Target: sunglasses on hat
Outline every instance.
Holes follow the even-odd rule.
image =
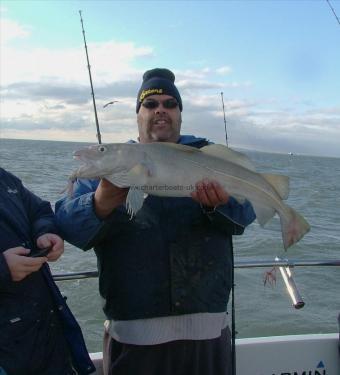
[[[177,107],[178,106],[178,102],[175,99],[171,98],[163,101],[159,101],[152,99],[146,99],[146,100],[142,102],[142,106],[148,109],[154,109],[158,108],[161,103],[165,109],[173,109]]]

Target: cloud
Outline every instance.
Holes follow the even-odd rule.
[[[275,109],[260,108],[259,102],[246,100],[225,100],[226,116],[229,145],[238,148],[246,148],[274,152],[292,152],[298,154],[321,154],[333,156],[339,155],[338,144],[340,137],[340,108],[316,108],[312,111],[290,113],[279,108]],[[29,100],[23,100],[12,107],[12,114],[2,114],[3,119],[1,129],[2,137],[24,137],[25,133],[40,139],[77,140],[95,142],[95,123],[91,100],[85,103],[68,101],[66,97],[61,101],[52,98],[33,101]],[[184,105],[182,133],[201,135],[219,143],[225,143],[223,114],[220,102],[216,99],[217,95],[188,96],[184,94],[183,99]],[[104,109],[102,105],[108,101],[99,99],[97,103],[98,116],[102,135],[104,142],[121,142],[131,138],[136,139],[137,135],[135,112],[135,96],[120,96],[119,85],[113,85],[117,90],[111,99],[118,99],[119,102]]]
[[[80,45],[76,48],[45,48],[33,46],[29,43],[22,45],[18,48],[12,41],[16,39],[25,37],[29,41],[31,35],[29,26],[21,25],[11,19],[1,18],[1,51],[0,62],[1,68],[0,73],[1,85],[8,85],[19,82],[64,82],[83,84],[88,83],[88,71],[84,46]],[[149,58],[153,56],[153,48],[149,46],[137,46],[132,42],[119,42],[111,40],[98,43],[88,43],[88,49],[93,79],[99,86],[108,82],[119,81],[123,79],[129,80],[140,77],[140,72],[133,67],[133,63],[139,59]]]
[[[199,90],[216,90],[219,92],[224,89],[233,88],[247,88],[252,86],[252,83],[248,81],[244,82],[229,82],[217,81],[219,82],[209,80],[209,78],[204,80],[194,79],[190,78],[184,79],[177,81],[177,87],[182,90],[186,90],[189,92],[194,89]]]
[[[179,89],[184,90],[192,91],[193,89],[196,90],[201,90],[214,89],[219,90],[223,87],[223,83],[216,83],[207,81],[199,80],[186,79],[184,80],[179,81],[177,85]]]
[[[211,72],[211,68],[207,67],[203,67],[205,68],[193,69],[180,71],[176,71],[175,70],[177,82],[178,80],[189,79],[194,80],[199,79],[203,79],[207,77],[210,73]]]
[[[29,98],[32,102],[52,99],[57,100],[61,100],[66,103],[86,103],[88,100],[88,87],[80,85],[75,86],[67,83],[56,82],[50,81],[52,82],[16,82],[4,87],[2,91],[3,95],[9,100],[19,100],[23,98]]]
[[[84,49],[80,47],[71,49],[44,48],[22,47],[19,49],[13,47],[5,46],[2,50],[0,59],[1,69],[1,81],[3,85],[7,85],[17,82],[34,82],[39,81],[46,82],[51,82],[88,83],[88,73]],[[94,82],[98,85],[102,85],[106,82],[117,81],[129,77],[133,77],[137,75],[138,71],[132,67],[132,63],[137,59],[152,55],[152,48],[146,47],[137,47],[132,43],[105,42],[105,43],[89,45],[89,49],[95,58],[91,65],[91,71]]]
[[[4,45],[8,43],[12,40],[20,38],[24,38],[28,37],[31,33],[31,27],[21,25],[15,21],[9,19],[3,18],[2,17],[0,24],[0,37],[1,45]]]
[[[296,111],[296,113],[287,112],[279,108],[266,110],[260,107],[259,103],[254,101],[230,101],[225,101],[226,112],[227,132],[229,143],[232,147],[254,149],[271,152],[317,155],[340,156],[339,144],[340,134],[340,108],[316,108],[312,111]],[[186,111],[183,117],[183,127],[188,133],[204,135],[215,142],[225,143],[225,136],[223,116],[223,112],[213,97],[207,97],[202,102],[197,101],[184,102]]]
[[[231,67],[227,66],[222,66],[224,67],[221,67],[217,69],[216,68],[216,73],[220,75],[226,75],[231,73],[232,71]]]
[[[219,143],[225,143],[224,124],[220,92],[228,88],[228,96],[224,98],[229,146],[254,149],[276,152],[288,152],[340,156],[338,141],[340,137],[340,107],[317,107],[314,102],[303,103],[289,99],[289,106],[274,97],[251,100],[245,95],[256,87],[249,81],[234,81],[232,68],[226,65],[218,68],[206,66],[202,68],[176,71],[176,82],[181,92],[184,106],[183,117],[183,133],[200,135]],[[96,142],[96,132],[93,107],[85,54],[83,46],[75,48],[40,48],[29,46],[17,48],[11,42],[16,38],[30,38],[30,28],[11,22],[5,23],[6,42],[3,46],[0,58],[1,102],[1,137],[85,141]],[[107,41],[100,43],[92,43],[88,44],[99,123],[104,142],[122,142],[128,139],[137,137],[136,116],[135,112],[136,94],[140,85],[143,71],[135,68],[145,64],[145,59],[155,56],[156,52],[152,46],[140,46],[130,42]],[[113,100],[119,100],[114,105],[103,108],[103,104]]]

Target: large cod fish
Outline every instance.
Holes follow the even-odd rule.
[[[309,231],[310,227],[306,220],[292,208],[285,204],[283,200],[287,199],[289,191],[289,180],[287,176],[257,173],[249,159],[244,155],[225,146],[215,144],[206,146],[200,149],[177,144],[160,142],[146,144],[134,143],[93,145],[75,152],[74,157],[84,162],[69,178],[73,181],[77,178],[105,178],[118,187],[130,187],[126,201],[127,210],[132,216],[142,207],[145,194],[172,197],[190,197],[191,192],[195,191],[195,184],[204,179],[217,180],[228,193],[241,203],[246,199],[250,201],[255,211],[258,222],[262,226],[277,213],[280,218],[284,248],[286,249],[298,241]]]

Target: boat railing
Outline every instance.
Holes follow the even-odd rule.
[[[285,259],[277,257],[273,260],[239,260],[234,262],[234,268],[238,269],[255,268],[267,268],[272,267],[272,269],[279,268],[280,272],[293,305],[297,309],[302,308],[305,304],[300,294],[293,278],[292,271],[293,267],[327,267],[340,266],[340,259],[316,260],[303,260]],[[55,281],[61,281],[85,279],[98,277],[98,271],[94,270],[89,271],[56,274],[52,275]],[[269,280],[273,273],[270,270],[267,274]]]

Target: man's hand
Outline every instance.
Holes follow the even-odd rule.
[[[211,207],[216,207],[223,204],[227,203],[229,199],[229,195],[216,180],[210,180],[204,179],[206,180],[199,181],[196,185],[196,191],[191,193],[191,197],[200,204],[204,206]]]
[[[26,256],[30,253],[30,250],[23,247],[17,247],[15,248],[11,248],[5,251],[3,254],[6,260],[13,281],[20,281],[33,272],[37,271],[41,268],[42,264],[47,261],[47,257],[31,258]]]
[[[95,193],[94,200],[95,207],[95,211],[98,217],[102,219],[106,218],[114,209],[124,203],[129,190],[129,188],[120,188],[114,185],[105,179],[101,179],[101,180]]]
[[[51,247],[51,251],[46,255],[48,261],[55,261],[60,258],[64,251],[64,243],[62,239],[58,235],[50,233],[48,233],[41,235],[37,240],[37,247],[43,249],[41,248],[46,248]]]

